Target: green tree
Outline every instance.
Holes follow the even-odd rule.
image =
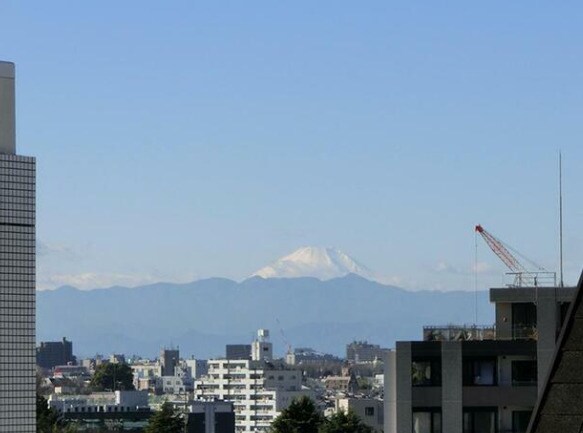
[[[47,400],[41,395],[37,394],[36,401],[37,425],[37,433],[76,433],[77,429],[72,425],[63,420],[55,410],[49,408]]]
[[[130,365],[123,363],[105,363],[107,364],[102,364],[97,367],[91,381],[91,386],[94,390],[99,391],[130,390],[134,390],[133,379],[133,375]]]
[[[320,425],[319,433],[374,433],[373,429],[365,424],[363,422],[354,412],[350,411],[347,412],[339,411],[326,420]]]
[[[162,405],[161,409],[154,414],[150,419],[148,423],[148,427],[146,428],[145,433],[182,433],[184,430],[184,421],[178,412],[173,408],[172,404],[167,402]]]
[[[304,396],[293,400],[289,406],[281,412],[281,413],[273,422],[271,428],[272,433],[318,433],[318,430],[323,421],[323,418],[317,409],[313,401],[309,398]]]

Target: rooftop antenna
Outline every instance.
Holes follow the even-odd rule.
[[[562,188],[562,155],[560,150],[559,153],[559,233],[560,255],[560,273],[559,286],[564,288],[563,271],[563,211]]]

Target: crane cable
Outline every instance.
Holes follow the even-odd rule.
[[[477,239],[478,233],[474,230],[474,241],[475,246],[474,263],[474,277],[475,311],[475,321],[476,327],[478,324],[478,237]]]

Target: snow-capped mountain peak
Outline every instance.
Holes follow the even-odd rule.
[[[336,248],[314,247],[303,247],[265,267],[254,273],[253,276],[259,276],[265,278],[282,278],[313,277],[324,280],[345,276],[350,273],[356,274],[368,279],[373,279],[372,272],[345,253]]]

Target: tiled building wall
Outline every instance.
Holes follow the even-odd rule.
[[[36,413],[35,390],[36,382],[35,347],[35,158],[0,154],[0,433],[36,432]]]

